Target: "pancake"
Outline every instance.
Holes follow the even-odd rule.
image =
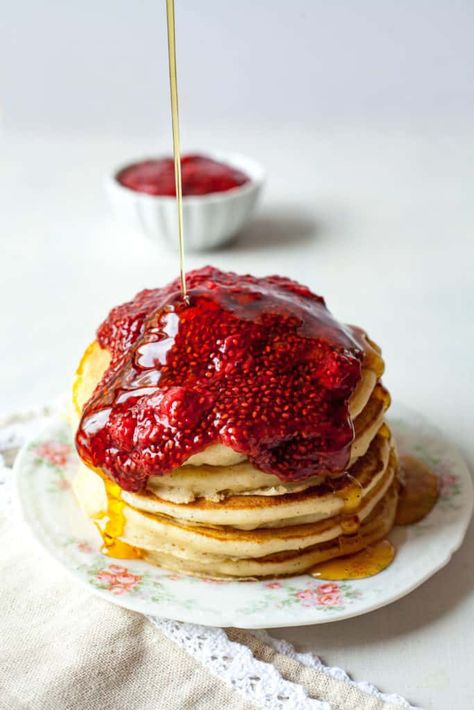
[[[186,504],[174,503],[161,498],[152,491],[141,494],[122,492],[122,499],[134,508],[153,514],[162,514],[180,520],[196,524],[233,526],[243,529],[250,529],[266,526],[279,526],[287,524],[289,520],[305,517],[305,522],[313,522],[334,516],[342,512],[350,495],[355,486],[361,488],[357,492],[362,500],[374,488],[387,469],[390,450],[390,439],[381,432],[374,438],[368,452],[351,471],[351,476],[345,484],[341,482],[336,488],[323,484],[312,486],[308,485],[304,490],[273,496],[249,495],[231,495],[218,502],[202,499]]]
[[[142,550],[144,559],[169,569],[193,574],[217,577],[250,578],[296,574],[306,571],[320,562],[357,551],[383,538],[393,525],[398,495],[398,485],[396,479],[396,460],[393,454],[391,472],[379,490],[360,513],[361,525],[356,535],[346,535],[341,527],[342,518],[311,525],[290,526],[276,532],[263,529],[249,533],[234,530],[200,529],[178,525],[164,517],[155,519],[128,506],[124,507],[125,525],[124,532],[120,539]],[[75,491],[81,501],[81,493],[76,479]],[[161,527],[161,534],[156,533]]]
[[[250,530],[244,530],[233,527],[196,525],[161,514],[151,514],[125,504],[122,510],[124,525],[119,539],[137,548],[154,552],[163,552],[185,558],[190,556],[199,559],[201,555],[234,558],[261,557],[285,551],[301,549],[326,542],[344,534],[348,516],[342,513],[314,522],[296,522],[289,518],[285,527],[261,527]],[[104,518],[107,502],[101,477],[84,466],[75,482],[75,492],[81,505],[88,515],[99,521]],[[356,509],[358,521],[362,522],[368,517],[393,483],[397,475],[398,466],[396,452],[392,449],[383,473],[361,499]],[[317,490],[305,495],[324,498],[326,493]]]
[[[394,483],[360,528],[358,535],[334,539],[322,544],[304,549],[253,559],[213,558],[196,560],[191,558],[183,558],[162,552],[145,552],[144,560],[170,570],[195,576],[203,576],[211,578],[244,580],[280,577],[301,574],[309,571],[319,563],[345,555],[356,553],[384,538],[390,531],[394,523],[398,498],[397,485]]]
[[[398,459],[391,433],[384,421],[385,413],[390,404],[390,397],[380,380],[385,368],[380,349],[359,328],[350,327],[363,349],[360,378],[347,403],[354,433],[347,467],[338,473],[321,471],[318,475],[301,480],[285,480],[260,470],[243,454],[218,442],[207,446],[166,475],[150,476],[141,492],[126,491],[109,482],[104,472],[91,469],[81,462],[74,484],[74,491],[81,507],[103,533],[132,547],[147,561],[169,569],[190,574],[220,578],[246,579],[296,574],[307,571],[320,562],[360,550],[384,537],[393,525],[398,495]],[[74,418],[78,419],[110,364],[110,354],[95,341],[86,349],[78,369],[73,390]]]
[[[225,498],[230,494],[276,496],[300,491],[324,481],[324,476],[310,478],[300,482],[284,482],[276,476],[262,472],[247,461],[232,466],[188,465],[177,468],[170,475],[150,477],[147,488],[164,500],[176,503],[188,503],[203,497],[216,502]],[[367,405],[355,421],[355,438],[352,448],[349,466],[353,465],[357,459],[365,454],[383,422],[384,414],[390,402],[387,391],[379,383],[373,390]]]

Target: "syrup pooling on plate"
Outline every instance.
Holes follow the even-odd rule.
[[[319,564],[310,572],[312,576],[319,579],[336,580],[362,579],[376,575],[388,567],[392,562],[395,556],[395,549],[391,542],[387,540],[383,540],[375,544],[368,546],[363,550],[347,557],[342,557],[330,560]]]
[[[85,407],[76,439],[79,452],[86,464],[103,470],[126,490],[143,490],[149,476],[168,473],[183,464],[186,459],[214,443],[221,443],[245,455],[258,468],[287,480],[300,480],[320,473],[340,474],[348,464],[354,433],[348,409],[349,399],[360,379],[364,345],[360,336],[337,322],[328,311],[323,299],[297,283],[279,276],[263,278],[236,275],[208,267],[187,274],[189,305],[182,302],[178,280],[161,289],[143,291],[130,302],[114,309],[98,331],[98,342],[112,354],[112,363]]]
[[[438,500],[439,494],[439,477],[428,468],[422,461],[411,455],[400,456],[401,470],[401,484],[396,519],[396,525],[406,525],[418,522],[429,514]]]

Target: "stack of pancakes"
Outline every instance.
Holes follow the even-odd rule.
[[[275,476],[258,470],[242,455],[220,444],[215,444],[188,459],[185,464],[164,476],[150,477],[145,492],[135,493],[119,490],[121,522],[115,526],[117,539],[137,549],[146,560],[171,570],[208,577],[257,578],[296,574],[308,571],[320,562],[361,550],[384,537],[393,526],[398,496],[398,464],[394,444],[384,418],[391,399],[380,381],[384,366],[379,348],[363,334],[365,345],[361,379],[349,402],[349,410],[354,426],[354,437],[348,469],[338,477],[321,475],[302,481],[285,482]],[[81,464],[75,483],[75,492],[83,509],[100,526],[105,524],[110,506],[110,488],[104,482],[104,475]],[[87,350],[78,371],[74,391],[75,406],[78,416],[109,364],[110,356],[95,341]]]

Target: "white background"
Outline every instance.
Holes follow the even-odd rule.
[[[474,4],[467,0],[233,0],[176,0],[183,128],[228,121],[270,124],[355,120],[416,121],[432,122],[473,111],[474,53]],[[0,65],[2,69],[1,105],[7,125],[35,130],[69,130],[169,136],[164,0],[82,0],[76,3],[59,0],[18,0],[3,3],[1,17]]]
[[[362,324],[383,346],[387,364],[386,382],[394,397],[428,415],[474,464],[473,267],[474,189],[474,3],[457,1],[341,2],[177,0],[178,42],[184,146],[239,151],[261,160],[268,172],[268,183],[258,216],[230,249],[187,258],[188,268],[211,262],[237,271],[282,272],[299,279],[326,296],[329,307],[343,320]],[[124,160],[170,147],[163,3],[117,0],[74,3],[24,0],[2,7],[0,103],[3,121],[0,174],[0,412],[42,403],[67,390],[79,355],[110,307],[144,287],[158,285],[177,274],[176,255],[162,252],[112,219],[102,189],[103,174]],[[474,690],[471,671],[474,654],[472,577],[473,535],[448,567],[407,599],[363,618],[320,627],[281,631],[283,635],[320,654],[327,661],[427,708],[469,710]]]

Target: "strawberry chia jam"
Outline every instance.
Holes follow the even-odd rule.
[[[148,477],[170,473],[192,455],[217,442],[246,455],[255,466],[284,480],[299,480],[324,472],[337,475],[347,466],[354,434],[347,403],[360,379],[363,347],[358,334],[335,321],[322,299],[300,284],[280,276],[258,277],[238,275],[207,266],[187,274],[189,305],[182,301],[178,279],[164,287],[140,292],[133,300],[113,309],[96,334],[99,344],[111,352],[112,362],[84,409],[76,439],[79,455],[90,465],[101,468],[125,490],[136,491],[144,489]]]
[[[248,182],[250,178],[243,172],[231,166],[201,155],[189,155],[181,157],[182,186],[182,196],[194,196],[227,191],[240,186]],[[117,174],[116,179],[123,185],[133,190],[153,195],[176,196],[175,184],[174,163],[172,158],[148,160],[128,166]]]

